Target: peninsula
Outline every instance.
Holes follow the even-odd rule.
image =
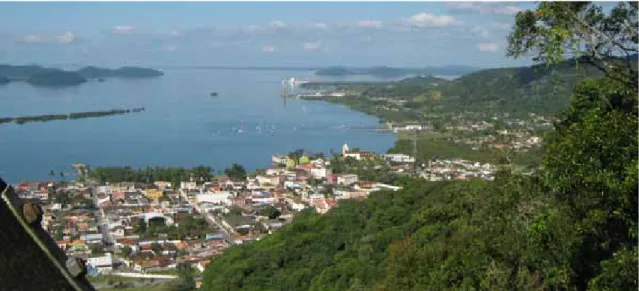
[[[397,68],[382,66],[367,68],[349,68],[337,66],[317,70],[314,74],[321,76],[337,76],[360,75],[367,75],[382,78],[392,78],[413,75],[460,75],[470,73],[479,70],[478,68],[463,66],[449,66],[435,67],[413,68]]]

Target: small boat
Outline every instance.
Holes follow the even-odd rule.
[[[211,92],[210,95],[211,97],[215,97],[218,96],[218,93],[216,92]]]

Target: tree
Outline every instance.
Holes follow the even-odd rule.
[[[235,163],[233,163],[230,168],[225,168],[224,172],[230,179],[235,180],[242,180],[246,179],[247,174],[243,166],[239,164]]]
[[[620,2],[607,15],[601,7],[590,2],[541,2],[536,10],[525,10],[517,14],[515,28],[508,37],[509,46],[508,51],[509,56],[519,57],[531,52],[537,53],[534,60],[540,62],[547,62],[551,64],[560,62],[567,56],[576,57],[594,66],[606,75],[631,87],[637,87],[637,73],[638,31],[637,2]]]
[[[298,159],[303,156],[305,151],[303,150],[305,149],[296,149],[288,154],[289,157],[294,160],[296,161],[300,160]]]
[[[232,215],[237,216],[242,215],[243,211],[243,209],[241,207],[237,206],[230,206],[232,207],[228,207],[229,213],[228,211],[228,215]]]
[[[50,170],[49,175],[50,176],[52,177],[56,175],[55,174],[54,170]]]
[[[134,232],[137,234],[141,235],[145,234],[147,229],[147,225],[144,219],[139,219],[135,228]]]
[[[268,219],[274,219],[280,216],[281,212],[275,207],[271,205],[266,205],[259,209],[258,214],[262,216],[266,216],[270,218]]]
[[[637,109],[638,101],[636,60],[637,46],[637,2],[620,3],[608,14],[604,13],[601,7],[585,2],[544,2],[534,11],[518,12],[515,29],[509,37],[509,56],[520,56],[534,50],[537,54],[536,60],[557,63],[567,56],[580,56],[605,74],[604,80],[582,82],[576,89],[569,109],[560,116],[561,121],[555,125],[555,131],[548,136],[542,159],[541,181],[553,200],[553,205],[564,212],[571,227],[560,231],[547,231],[545,226],[552,222],[549,216],[537,221],[539,232],[552,237],[570,237],[570,240],[560,242],[568,253],[571,271],[570,283],[580,290],[588,288],[637,290],[636,276],[618,276],[622,273],[637,274],[637,207],[637,174],[638,162],[637,145]]]
[[[193,271],[192,266],[186,263],[179,263],[177,266],[177,271],[180,283],[179,282],[179,286],[176,290],[182,291],[191,290],[195,288],[195,282],[193,276]]]
[[[162,245],[156,242],[152,243],[151,247],[154,253],[159,256],[160,255],[162,254],[163,249]]]
[[[132,249],[128,246],[125,245],[121,250],[122,255],[125,257],[127,257],[131,255],[132,251]]]

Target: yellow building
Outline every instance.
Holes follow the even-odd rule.
[[[158,199],[163,196],[163,191],[158,189],[147,189],[146,192],[145,196],[150,199]]]

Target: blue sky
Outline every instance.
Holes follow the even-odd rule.
[[[406,2],[402,3],[328,2],[289,3],[285,2],[230,3],[222,2],[125,3],[115,2],[87,3],[54,3],[0,3],[0,62],[15,64],[35,63],[44,64],[68,64],[113,66],[130,65],[165,66],[169,65],[312,66],[346,65],[357,66],[383,65],[413,67],[447,65],[465,65],[492,67],[528,64],[528,59],[514,60],[505,57],[505,39],[514,20],[514,15],[518,10],[535,7],[533,3],[500,2]]]

